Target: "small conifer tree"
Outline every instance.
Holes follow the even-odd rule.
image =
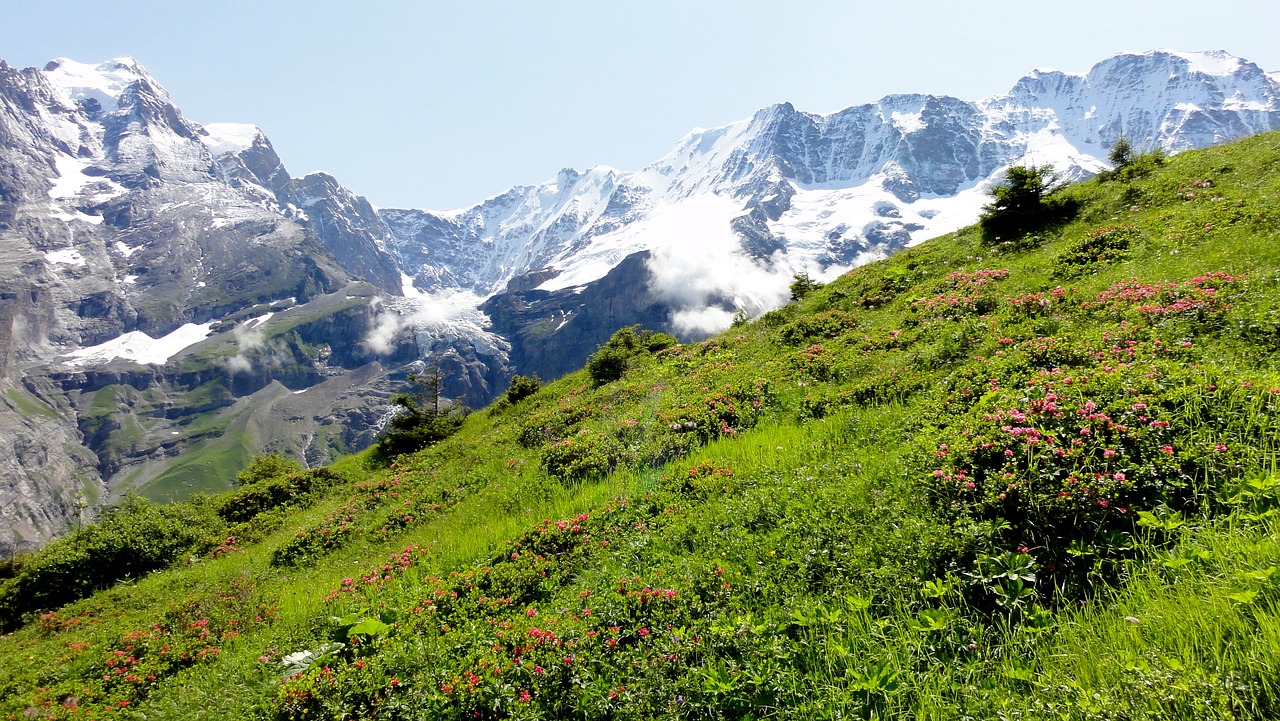
[[[790,295],[790,300],[794,302],[800,301],[811,292],[822,285],[810,276],[807,270],[804,271],[793,275],[793,282],[789,285]]]
[[[1127,167],[1133,163],[1135,157],[1132,145],[1122,134],[1113,145],[1109,153],[1108,158],[1114,169],[1118,170]]]
[[[398,393],[389,400],[401,409],[399,413],[391,417],[383,434],[374,447],[373,460],[382,463],[388,462],[397,455],[414,452],[445,439],[459,429],[466,414],[465,409],[442,407],[445,400],[442,393],[443,376],[438,361],[427,375],[408,374],[407,379],[418,388],[414,393]]]
[[[983,207],[979,222],[986,242],[1019,243],[1022,236],[1032,233],[1048,223],[1064,219],[1074,214],[1075,206],[1069,202],[1048,203],[1047,196],[1058,187],[1059,177],[1051,164],[1042,165],[1012,166],[1006,170],[1004,181],[992,187],[988,192],[993,200]]]

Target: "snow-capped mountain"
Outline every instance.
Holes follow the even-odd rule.
[[[466,209],[452,211],[382,210],[403,264],[421,289],[464,288],[482,294],[499,292],[512,278],[538,270],[542,291],[580,286],[600,278],[631,252],[652,251],[656,268],[664,257],[740,265],[743,260],[770,261],[788,273],[805,268],[819,274],[834,273],[973,222],[985,200],[984,192],[1011,163],[1051,163],[1067,178],[1083,178],[1106,167],[1107,150],[1123,134],[1140,149],[1155,147],[1177,152],[1280,127],[1280,83],[1252,63],[1221,52],[1153,51],[1118,55],[1079,75],[1038,69],[1015,83],[1010,93],[976,101],[929,95],[895,95],[827,115],[805,113],[784,102],[728,126],[691,132],[662,159],[635,173],[600,167],[583,172],[567,170],[541,186],[519,187]],[[730,283],[719,286],[750,312],[778,301],[778,284],[764,297],[746,298]],[[671,261],[663,271],[685,265]]]
[[[784,102],[727,126],[690,132],[662,158],[640,170],[564,170],[555,178],[452,211],[376,208],[323,172],[293,179],[266,136],[255,125],[192,122],[146,70],[127,57],[92,66],[62,59],[18,71],[0,62],[0,519],[0,549],[39,542],[73,524],[80,502],[92,508],[131,486],[162,497],[223,484],[231,474],[217,464],[263,450],[283,450],[315,463],[370,441],[393,374],[427,355],[444,359],[449,393],[486,403],[515,371],[553,377],[574,368],[618,327],[635,323],[693,336],[725,328],[739,309],[753,315],[783,303],[793,273],[804,269],[821,279],[975,221],[989,186],[1013,163],[1050,164],[1074,179],[1103,169],[1108,148],[1123,134],[1140,150],[1155,147],[1177,152],[1280,127],[1280,76],[1223,52],[1118,54],[1081,75],[1039,69],[1017,81],[1007,94],[975,101],[919,94],[895,95],[826,115],[805,113]]]
[[[385,227],[370,205],[322,174],[292,180],[264,136],[247,126],[202,126],[184,117],[162,86],[133,59],[121,58],[95,66],[59,59],[40,69],[14,70],[0,61],[0,550],[29,546],[69,527],[83,508],[90,511],[127,489],[139,487],[157,497],[225,484],[210,458],[243,456],[266,448],[289,451],[315,462],[369,442],[389,389],[386,372],[421,355],[410,344],[383,348],[384,356],[357,342],[376,327],[375,302],[400,293],[401,279]]]

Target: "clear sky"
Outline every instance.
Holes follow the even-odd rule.
[[[513,186],[550,180],[560,168],[608,165],[631,171],[658,159],[690,129],[730,123],[774,102],[789,101],[802,110],[825,113],[897,92],[926,92],[975,99],[1007,91],[1018,78],[1036,66],[1078,72],[1117,52],[1164,47],[1185,50],[1225,49],[1272,71],[1280,70],[1280,4],[1274,0],[1009,2],[893,0],[874,4],[852,0],[644,0],[437,1],[207,0],[200,2],[101,0],[13,0],[0,16],[0,58],[17,67],[40,65],[57,56],[89,63],[132,54],[164,85],[187,117],[198,122],[246,122],[262,127],[295,177],[322,168],[379,206],[445,208],[466,206]]]

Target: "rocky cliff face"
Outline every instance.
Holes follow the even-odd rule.
[[[641,251],[626,258],[600,279],[581,288],[552,291],[522,288],[522,278],[513,279],[506,292],[491,296],[480,308],[492,319],[494,331],[509,339],[511,344],[510,360],[513,367],[549,380],[581,368],[586,359],[619,328],[637,324],[650,329],[669,327],[670,307],[650,291],[649,252]]]
[[[323,175],[291,180],[261,134],[243,146],[185,119],[161,86],[134,61],[123,58],[94,67],[58,60],[41,70],[0,67],[0,433],[0,517],[0,551],[36,545],[130,488],[160,497],[226,483],[228,471],[254,451],[278,447],[315,462],[369,443],[389,390],[390,368],[418,358],[411,337],[379,356],[358,343],[375,325],[374,298],[400,292],[399,268],[382,247],[386,230],[370,206]]]

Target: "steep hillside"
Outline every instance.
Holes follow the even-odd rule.
[[[0,641],[0,712],[11,718],[859,718],[1268,719],[1280,714],[1276,661],[1280,656],[1280,476],[1274,463],[1280,447],[1280,134],[1157,161],[1147,157],[1113,177],[1068,187],[1053,199],[1075,218],[992,243],[971,227],[842,276],[792,304],[702,343],[675,346],[625,333],[586,370],[470,417],[459,435],[378,472],[353,456],[322,472],[267,471],[230,495],[158,509],[133,504],[108,525],[68,537],[28,560],[0,594],[9,634]],[[38,602],[87,592],[107,579],[80,572],[102,548],[140,548],[97,566],[99,573],[175,565],[50,610]],[[112,533],[137,543],[104,545]]]

